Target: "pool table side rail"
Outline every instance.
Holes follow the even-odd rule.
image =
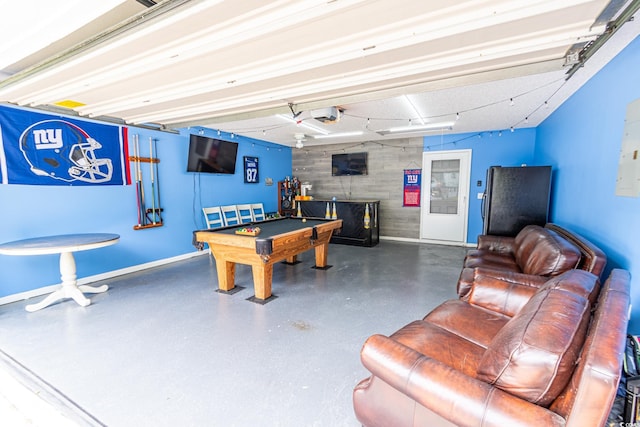
[[[251,248],[255,248],[255,239],[260,239],[265,240],[269,238],[261,238],[260,235],[256,236],[248,236],[223,233],[219,233],[219,231],[236,229],[245,226],[259,225],[261,223],[267,223],[273,221],[273,219],[253,222],[246,224],[226,226],[213,229],[203,229],[193,231],[192,244],[199,250],[204,250],[204,243],[214,242],[220,244],[232,244],[236,246]],[[333,234],[339,234],[342,227],[342,219],[329,221],[324,218],[306,218],[312,220],[320,220],[323,222],[312,227],[308,227],[310,230],[315,229],[316,233],[325,231],[328,229],[333,230]],[[302,229],[298,229],[293,231],[279,234],[279,237],[285,236],[288,233],[298,233]],[[238,237],[246,237],[246,241],[239,241],[235,239]],[[335,226],[335,221],[339,221],[339,226]]]

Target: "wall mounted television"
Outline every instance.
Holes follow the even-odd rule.
[[[237,157],[238,143],[191,134],[190,136],[187,166],[187,172],[198,172],[220,174],[234,174],[235,170]]]
[[[367,152],[360,152],[356,153],[332,154],[332,176],[340,176],[367,175]]]

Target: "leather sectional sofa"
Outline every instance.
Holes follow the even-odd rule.
[[[630,303],[630,277],[626,270],[614,269],[602,287],[598,275],[584,269],[572,268],[544,279],[544,283],[536,286],[503,280],[496,271],[481,267],[492,274],[474,276],[463,298],[446,301],[425,316],[401,328],[390,336],[374,335],[367,339],[361,351],[361,362],[372,374],[354,388],[353,401],[356,417],[365,426],[484,426],[603,426],[614,401],[621,373]],[[574,267],[585,266],[584,257],[575,260]]]
[[[575,268],[586,270],[600,277],[606,264],[606,256],[603,251],[581,236],[553,223],[548,223],[543,227],[535,225],[526,226],[514,237],[483,235],[478,236],[478,244],[476,249],[469,250],[465,258],[457,287],[458,295],[464,299],[477,275],[489,275],[495,272],[501,280],[538,287],[545,283],[549,278]]]

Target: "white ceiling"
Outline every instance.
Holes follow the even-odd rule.
[[[636,8],[638,1],[580,0],[470,0],[453,2],[444,0],[256,0],[230,1],[198,0],[167,0],[147,9],[135,0],[113,0],[106,13],[96,7],[105,4],[102,0],[68,0],[55,2],[60,11],[93,2],[95,15],[87,18],[86,25],[68,23],[62,18],[42,20],[43,29],[0,35],[0,40],[12,40],[11,49],[44,36],[44,47],[0,68],[0,101],[26,106],[47,107],[69,100],[79,104],[71,109],[80,116],[117,118],[131,124],[153,125],[168,129],[187,126],[206,127],[292,146],[302,137],[305,145],[381,140],[419,134],[380,135],[379,131],[409,124],[453,122],[452,129],[437,132],[474,132],[535,126],[640,33],[636,21],[624,24],[569,80],[567,58],[586,60],[582,48],[607,31],[607,23],[618,17],[619,9]],[[33,28],[33,17],[12,7],[13,2],[0,0],[0,27]],[[343,112],[334,123],[317,121],[335,105]],[[359,131],[358,136],[315,140],[322,132],[331,134]],[[49,30],[62,22],[67,24],[69,35],[59,34],[53,39]],[[38,9],[47,0],[21,0],[21,4]],[[8,57],[7,43],[0,45],[0,58]]]

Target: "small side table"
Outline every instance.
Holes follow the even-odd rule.
[[[77,286],[76,265],[73,252],[94,249],[112,245],[118,242],[120,237],[118,234],[102,233],[86,233],[84,234],[72,234],[40,237],[21,240],[0,244],[0,254],[9,255],[39,255],[60,253],[60,271],[62,282],[59,288],[39,303],[27,305],[25,310],[32,312],[39,310],[63,299],[71,298],[83,307],[90,305],[91,301],[83,293],[100,293],[108,291],[108,284],[97,287],[86,285]]]

